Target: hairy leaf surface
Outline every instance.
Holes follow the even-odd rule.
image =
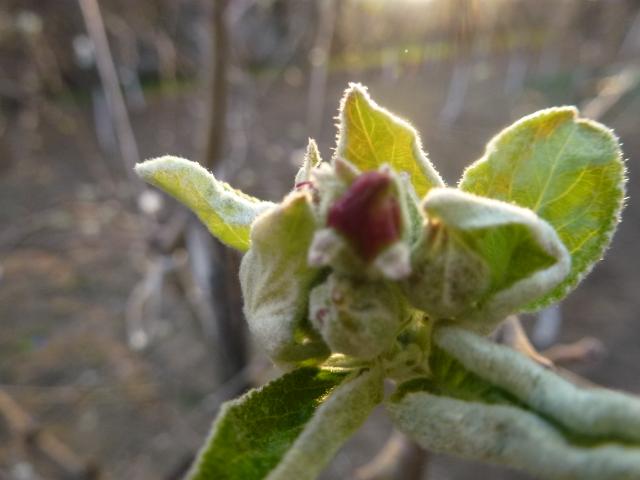
[[[430,191],[422,205],[429,222],[425,228],[423,239],[414,248],[413,259],[414,271],[405,284],[405,290],[415,306],[422,309],[436,318],[453,318],[466,322],[473,328],[490,329],[497,322],[549,291],[565,278],[569,270],[570,259],[568,253],[551,226],[528,209],[450,189],[437,188]]]
[[[431,451],[455,455],[470,459],[500,464],[527,471],[538,478],[553,480],[579,479],[586,480],[600,480],[604,479],[631,480],[640,478],[640,447],[606,442],[590,446],[574,443],[552,424],[536,413],[506,404],[489,404],[437,395],[424,391],[414,391],[406,395],[400,400],[389,404],[388,409],[396,426],[423,447]]]
[[[438,328],[434,335],[434,342],[449,355],[455,358],[465,369],[488,382],[495,387],[507,392],[519,401],[580,435],[613,439],[622,442],[628,442],[640,445],[640,399],[626,394],[599,388],[582,388],[568,381],[512,349],[496,344],[469,331],[455,327]]]
[[[313,358],[326,357],[329,352],[317,333],[310,328],[307,315],[310,290],[321,274],[321,270],[308,265],[307,254],[316,226],[308,192],[294,191],[279,205],[259,217],[253,225],[251,233],[251,248],[243,258],[240,269],[240,279],[244,301],[244,310],[251,332],[272,359],[281,364],[295,363]]]
[[[431,374],[429,378],[415,379],[401,385],[387,406],[395,425],[427,449],[502,464],[525,470],[540,478],[559,479],[634,479],[640,477],[640,400],[612,391],[577,386],[515,351],[458,327],[436,326],[429,363]]]
[[[347,374],[312,368],[301,368],[285,375],[258,389],[251,391],[240,398],[224,404],[213,426],[210,436],[202,450],[189,478],[193,480],[245,480],[262,479],[278,464],[327,396],[346,379]]]
[[[301,480],[314,478],[343,442],[365,419],[373,407],[382,399],[382,379],[379,372],[369,371],[354,373],[338,372],[308,367],[296,370],[238,399],[224,404],[213,426],[212,431],[189,476],[189,480],[257,480],[266,478],[273,480],[297,478]]]
[[[251,224],[259,214],[274,206],[271,202],[261,201],[234,189],[226,183],[218,180],[198,163],[181,158],[169,156],[165,156],[140,163],[135,168],[136,173],[147,182],[161,189],[183,203],[195,213],[214,236],[227,245],[244,252],[250,247],[249,233]]]
[[[433,187],[445,186],[443,181],[424,153],[418,134],[412,126],[381,107],[371,99],[363,85],[351,83],[345,94],[340,105],[338,142],[335,156],[345,158],[362,171],[377,170],[382,164],[388,164],[398,172],[406,172],[409,176],[412,184],[419,197],[424,196]]]
[[[320,407],[282,460],[266,479],[268,480],[314,480],[340,447],[360,426],[383,398],[383,378],[382,369],[374,365],[370,370],[353,373],[331,395]]]
[[[553,226],[572,257],[571,273],[563,282],[542,298],[530,304],[527,309],[540,308],[564,297],[601,257],[619,220],[624,194],[624,168],[618,143],[611,131],[598,123],[578,118],[578,113],[572,106],[543,110],[522,119],[506,129],[490,142],[483,157],[466,170],[460,183],[460,189],[476,194],[509,202],[531,209]]]

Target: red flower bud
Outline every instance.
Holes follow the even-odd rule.
[[[344,236],[359,255],[367,262],[372,260],[384,249],[399,239],[401,232],[401,212],[391,176],[387,173],[376,171],[372,171],[360,175],[349,188],[331,207],[328,214],[328,225]]]

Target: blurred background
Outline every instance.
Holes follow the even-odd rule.
[[[619,0],[107,0],[0,0],[0,479],[175,479],[183,475],[222,402],[278,374],[246,335],[236,275],[239,258],[213,241],[195,220],[171,199],[141,185],[130,170],[138,160],[169,153],[200,161],[221,178],[254,195],[277,201],[290,189],[309,136],[317,139],[325,160],[332,155],[338,99],[349,81],[362,81],[379,103],[411,121],[418,129],[431,159],[450,184],[455,184],[465,165],[479,157],[491,136],[520,116],[551,105],[579,105],[583,114],[612,126],[622,140],[629,172],[628,199],[623,222],[605,259],[561,306],[523,321],[537,346],[566,367],[600,384],[640,394],[640,255],[640,187],[640,0]],[[367,478],[360,468],[384,445],[391,429],[384,415],[376,413],[335,459],[323,478]],[[403,479],[527,479],[524,475],[437,455],[412,455],[422,473],[404,473]]]

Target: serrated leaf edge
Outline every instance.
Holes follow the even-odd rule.
[[[418,162],[418,167],[429,183],[431,183],[435,186],[445,186],[445,182],[435,168],[424,151],[419,133],[409,122],[399,117],[380,105],[372,99],[368,92],[367,87],[357,82],[350,82],[341,99],[339,106],[339,112],[336,118],[337,122],[337,129],[336,146],[334,152],[333,159],[337,158],[346,147],[347,125],[347,119],[345,115],[346,105],[352,95],[361,95],[369,106],[374,110],[388,117],[397,125],[410,131],[413,137],[412,146],[412,150]],[[380,162],[381,165],[386,162]]]
[[[468,172],[474,168],[488,162],[491,154],[497,150],[497,144],[512,131],[542,115],[550,115],[554,113],[565,113],[570,114],[570,119],[578,125],[585,125],[600,132],[606,132],[613,143],[622,168],[621,179],[617,189],[618,194],[617,205],[614,215],[609,219],[609,224],[604,231],[600,241],[596,245],[596,249],[600,252],[598,260],[593,261],[577,274],[572,282],[565,284],[563,288],[548,298],[544,298],[540,301],[534,301],[524,307],[522,312],[534,312],[563,299],[589,274],[610,246],[612,238],[621,219],[621,213],[624,208],[626,199],[625,194],[625,186],[628,179],[626,163],[621,150],[619,138],[612,129],[599,122],[579,116],[579,110],[574,106],[560,106],[539,110],[523,117],[503,129],[487,143],[483,156],[466,167],[456,187],[464,192],[463,184]]]

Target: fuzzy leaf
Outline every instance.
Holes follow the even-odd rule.
[[[224,404],[213,426],[212,431],[188,478],[192,480],[258,480],[266,478],[273,480],[297,478],[301,480],[314,478],[343,442],[366,418],[373,407],[382,399],[382,378],[376,370],[350,374],[313,368],[301,368],[283,376],[261,388],[250,392],[239,399]]]
[[[425,228],[423,239],[415,246],[412,260],[413,272],[404,285],[408,296],[414,305],[434,317],[451,318],[467,322],[471,328],[487,331],[509,314],[517,311],[525,305],[549,291],[564,279],[569,270],[570,260],[565,248],[550,225],[527,209],[451,189],[438,188],[430,191],[422,205],[429,221]]]
[[[382,164],[389,164],[395,171],[407,173],[419,197],[424,196],[431,188],[445,186],[443,181],[424,153],[418,134],[412,126],[381,107],[371,99],[365,88],[359,84],[351,83],[340,104],[338,141],[336,151],[336,157],[342,157],[353,163],[361,171],[377,170]]]
[[[535,413],[512,406],[461,400],[432,394],[428,392],[412,392],[388,406],[394,425],[424,448],[437,453],[446,453],[470,459],[505,465],[526,471],[538,478],[553,480],[579,479],[584,480],[634,480],[640,477],[640,447],[604,442],[591,446],[573,442],[551,423]]]
[[[502,464],[525,470],[540,478],[559,479],[634,479],[640,477],[640,399],[603,389],[580,388],[513,350],[457,327],[443,326],[436,328],[429,362],[431,373],[429,378],[411,380],[401,385],[388,404],[388,408],[396,425],[424,447],[437,452],[444,452],[478,460]]]
[[[465,369],[488,382],[495,387],[507,392],[515,398],[532,409],[562,425],[569,430],[585,436],[602,437],[635,444],[640,446],[640,398],[600,388],[581,388],[571,383],[544,367],[511,349],[494,343],[473,333],[457,327],[438,328],[434,335],[434,342],[449,355],[455,358]]]
[[[579,118],[577,110],[570,106],[543,110],[526,117],[504,130],[489,143],[484,156],[466,170],[460,184],[461,189],[475,194],[510,202],[531,209],[553,226],[572,257],[572,271],[563,282],[542,298],[528,305],[529,310],[541,308],[564,297],[601,257],[618,222],[624,196],[624,167],[617,139],[610,130],[598,123]]]
[[[383,377],[381,369],[374,367],[369,370],[354,374],[344,381],[318,409],[316,413],[279,464],[270,474],[267,480],[314,480],[339,448],[360,426],[367,418],[375,406],[381,402],[383,397]]]
[[[322,270],[308,266],[307,257],[309,248],[316,226],[308,191],[295,191],[287,196],[282,203],[256,219],[251,232],[251,248],[243,258],[240,268],[240,280],[244,301],[244,310],[251,332],[272,359],[283,366],[314,358],[324,358],[329,352],[317,333],[311,329],[307,317],[309,292],[320,276]]]
[[[140,163],[135,168],[136,173],[144,180],[171,195],[192,210],[200,219],[214,236],[227,245],[244,252],[250,247],[249,233],[251,225],[258,215],[275,205],[270,202],[261,201],[234,189],[226,183],[218,180],[198,163],[181,158],[169,156],[165,156]]]

